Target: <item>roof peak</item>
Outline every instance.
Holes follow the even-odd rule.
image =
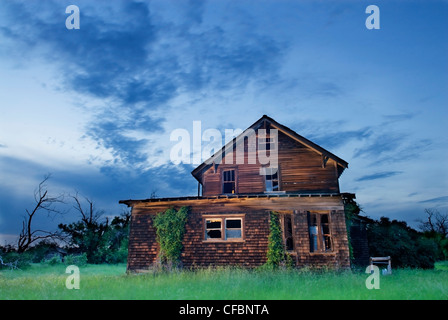
[[[199,178],[195,175],[203,168],[209,163],[210,163],[212,158],[217,157],[217,155],[223,154],[225,150],[228,150],[229,145],[238,142],[248,129],[256,130],[258,125],[262,123],[261,122],[266,120],[278,130],[285,134],[291,138],[301,143],[307,147],[322,155],[322,157],[333,159],[337,163],[342,167],[342,171],[346,168],[348,168],[348,163],[327,150],[323,148],[302,136],[297,133],[293,130],[279,123],[271,117],[263,113],[263,116],[256,121],[239,135],[230,141],[219,150],[197,167],[190,173],[197,179]]]

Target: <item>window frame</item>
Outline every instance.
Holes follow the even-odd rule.
[[[309,245],[309,252],[312,254],[329,254],[334,253],[334,245],[332,233],[331,212],[307,212],[308,233]],[[324,233],[323,227],[325,223],[328,228],[328,233]],[[327,217],[327,222],[323,223],[321,218],[326,215]],[[329,239],[330,246],[327,250],[326,239]],[[311,227],[315,227],[316,232],[312,234],[311,231]],[[315,217],[316,224],[315,226],[311,224],[313,219]],[[314,248],[315,244],[317,248]]]
[[[221,239],[222,237],[223,228],[222,223],[223,223],[222,219],[212,218],[208,218],[204,220],[205,228],[205,236],[207,237],[208,235],[208,231],[212,231],[219,230],[220,232],[221,237],[217,238],[207,238],[208,239]],[[209,228],[207,227],[208,221],[212,222],[216,222],[219,221],[220,225],[220,227],[218,228]]]
[[[266,151],[275,150],[275,147],[276,143],[275,138],[270,136],[270,134],[266,133],[267,134],[263,137],[258,137],[258,150],[263,151],[261,150]],[[271,147],[274,146],[274,148]]]
[[[284,213],[280,215],[280,218],[283,244],[285,249],[288,253],[292,253],[296,251],[295,236],[294,218],[294,214],[290,213]],[[288,244],[288,239],[292,240],[291,241],[291,246],[289,249]],[[288,230],[288,219],[290,223],[291,230]]]
[[[203,232],[203,237],[202,235],[203,242],[209,243],[218,242],[245,242],[245,234],[244,230],[245,226],[245,214],[231,214],[215,215],[205,214],[202,216]],[[207,238],[207,223],[210,220],[221,220],[221,238]],[[241,228],[227,228],[227,223],[226,225],[227,220],[241,220]],[[235,238],[228,238],[226,230],[241,230],[241,237]]]
[[[222,194],[237,194],[237,178],[238,180],[237,169],[233,167],[231,168],[223,168],[221,172],[221,188]],[[228,193],[224,192],[224,183],[227,183],[225,182],[229,183],[233,182],[234,186],[234,192],[232,193]],[[235,179],[232,181],[225,181],[224,178],[225,172],[230,172],[228,171],[233,171],[234,173],[233,178]]]
[[[281,183],[280,178],[280,169],[281,168],[277,167],[277,173],[276,171],[277,179],[275,180],[274,179],[268,180],[267,178],[268,174],[265,173],[267,173],[266,170],[270,170],[274,168],[268,167],[262,167],[262,169],[264,172],[264,192],[267,193],[275,193],[280,192],[282,191],[280,187]],[[277,181],[277,190],[267,190],[267,181],[273,181]],[[270,175],[269,173],[269,176],[273,176],[272,171]]]
[[[223,238],[227,241],[233,239],[242,239],[243,229],[243,219],[240,217],[225,217],[224,219],[223,217],[224,227],[223,225],[224,231],[224,233]],[[227,224],[227,223],[229,220],[233,220],[234,221],[239,220],[240,222],[240,227],[238,228],[229,228]],[[233,231],[236,230],[240,230],[240,237],[228,237],[228,232],[226,231]]]

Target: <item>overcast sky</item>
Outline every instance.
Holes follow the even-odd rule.
[[[168,157],[175,142],[170,141],[170,133],[178,127],[192,132],[193,121],[201,121],[202,129],[244,129],[266,114],[350,163],[340,180],[341,192],[354,192],[366,215],[372,218],[385,216],[415,225],[415,219],[424,217],[424,208],[436,208],[443,212],[448,210],[447,122],[448,116],[448,1],[281,1],[277,0],[143,1],[20,1],[0,0],[0,244],[19,234],[25,209],[33,209],[33,191],[47,173],[53,174],[47,184],[50,193],[79,194],[90,198],[109,215],[120,214],[125,207],[118,200],[149,198],[152,192],[165,197],[197,194],[197,183],[190,173],[195,166],[188,164],[173,165]],[[366,29],[366,7],[374,3],[380,10],[380,29]],[[66,7],[73,4],[80,9],[80,29],[66,29]],[[49,229],[58,223],[73,221],[74,213],[52,219],[42,218],[35,223]]]

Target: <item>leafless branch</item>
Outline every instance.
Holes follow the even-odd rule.
[[[0,255],[0,266],[5,266],[11,269],[11,270],[16,269],[18,269],[17,264],[18,264],[18,260],[16,260],[12,262],[5,263]]]
[[[437,209],[425,209],[425,213],[428,215],[425,221],[421,220],[422,219],[418,220],[420,229],[424,231],[433,232],[438,233],[446,237],[448,236],[448,213],[444,214],[440,213]]]
[[[82,205],[77,192],[74,196],[71,196],[73,199],[75,203],[72,207],[81,214],[81,219],[87,226],[91,226],[99,220],[103,213],[103,211],[97,211],[92,200],[86,197],[84,197],[84,199],[87,204],[88,208],[87,211]]]
[[[42,210],[46,212],[61,213],[61,211],[54,206],[59,203],[64,203],[63,195],[53,196],[49,196],[46,184],[51,175],[47,174],[39,184],[34,193],[34,197],[36,204],[32,211],[25,210],[26,214],[22,222],[22,229],[19,235],[18,243],[18,252],[23,252],[28,249],[30,245],[39,240],[58,237],[59,232],[50,232],[42,230],[32,230],[32,226],[33,218]]]

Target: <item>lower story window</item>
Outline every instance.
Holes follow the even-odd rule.
[[[238,238],[242,238],[242,219],[240,218],[234,219],[230,218],[226,218],[225,221],[226,225],[225,226],[226,239]]]
[[[327,252],[332,251],[332,242],[330,230],[330,223],[329,214],[312,213],[308,213],[308,224],[310,244],[310,252]]]
[[[221,239],[222,237],[222,223],[221,219],[207,219],[206,222],[206,239]]]
[[[204,221],[205,223],[205,240],[235,240],[243,238],[243,217],[228,217],[205,217]]]
[[[294,243],[292,225],[292,219],[291,215],[284,215],[283,218],[283,230],[285,245],[285,250],[290,251],[294,250]]]

